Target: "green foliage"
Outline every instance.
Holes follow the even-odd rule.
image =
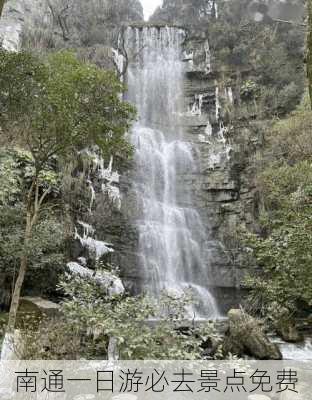
[[[296,25],[279,23],[273,20],[267,12],[267,5],[263,4],[262,10],[263,20],[256,23],[253,18],[254,12],[251,0],[235,0],[231,1],[218,1],[219,18],[210,22],[208,27],[211,49],[218,63],[217,68],[227,74],[229,70],[236,79],[236,83],[243,103],[250,103],[255,109],[249,110],[249,114],[256,114],[258,118],[266,118],[273,115],[284,115],[293,109],[300,99],[303,90],[304,78],[303,60],[304,56],[304,30]]]
[[[185,27],[192,28],[195,24],[197,28],[201,28],[205,29],[209,20],[208,17],[211,14],[208,11],[207,0],[164,0],[162,5],[157,8],[152,16],[151,15],[150,21],[157,24],[161,23],[168,24],[178,24]]]
[[[258,84],[251,80],[248,80],[244,82],[240,89],[240,94],[243,99],[251,99],[256,97],[259,93],[259,89]]]
[[[48,290],[52,290],[57,281],[57,277],[63,270],[65,261],[64,256],[65,251],[64,247],[65,237],[63,224],[59,221],[59,217],[50,210],[48,208],[34,230],[32,240],[27,249],[27,253],[29,261],[29,272],[26,279],[28,287],[40,293],[40,289]],[[24,230],[24,215],[25,211],[22,203],[17,203],[13,206],[0,206],[0,272],[5,272],[7,276],[12,278],[18,269],[19,262],[22,252],[25,250],[23,242]]]
[[[20,194],[19,181],[19,171],[17,168],[16,162],[13,157],[11,157],[5,152],[1,151],[0,156],[0,204],[2,205],[13,201],[17,199],[19,192]]]
[[[90,358],[105,357],[107,353],[109,338],[115,338],[120,359],[199,359],[203,350],[201,343],[211,341],[216,348],[220,340],[212,323],[198,328],[191,328],[185,331],[179,330],[185,315],[185,307],[189,302],[188,296],[181,298],[170,298],[164,295],[158,302],[144,296],[135,297],[117,296],[110,298],[103,295],[103,291],[93,283],[79,278],[72,279],[66,280],[61,285],[66,297],[62,307],[63,319],[60,323],[65,335],[72,339],[65,341],[60,331],[57,329],[45,336],[46,344],[48,340],[49,353],[41,353],[40,357],[58,358],[64,356],[73,358],[86,357]],[[41,345],[32,350],[31,358],[36,357]],[[72,348],[78,339],[79,344]]]
[[[0,121],[2,128],[8,135],[12,136],[29,150],[37,164],[44,165],[54,155],[66,157],[89,145],[98,145],[104,154],[129,154],[129,146],[124,139],[124,134],[129,127],[129,123],[134,116],[134,110],[130,105],[121,101],[119,97],[122,87],[113,73],[101,70],[94,66],[80,63],[71,52],[62,52],[50,55],[45,63],[29,53],[9,53],[1,51],[0,56],[0,103],[2,110],[0,117]]]
[[[35,169],[34,160],[30,152],[17,147],[15,148],[4,147],[4,148],[0,150],[0,205],[13,205],[17,202],[22,201],[25,195],[25,191],[30,185],[35,174]],[[61,175],[56,171],[54,158],[52,159],[41,172],[39,176],[40,184],[40,191],[43,191],[49,187],[51,196],[56,198],[59,194],[61,181]]]
[[[311,112],[306,108],[306,99],[301,106],[285,120],[278,121],[274,126],[268,139],[273,160],[266,167],[258,178],[259,189],[262,193],[264,208],[262,215],[262,226],[264,235],[260,237],[249,234],[246,239],[249,247],[253,250],[260,272],[248,280],[247,284],[252,290],[251,296],[257,307],[262,308],[264,313],[271,312],[272,306],[287,309],[290,314],[297,316],[309,309],[312,304],[312,276],[311,272],[312,260],[312,204],[311,119]]]
[[[291,113],[287,118],[279,120],[275,123],[272,129],[268,132],[267,139],[270,150],[275,158],[280,161],[284,161],[289,164],[293,164],[296,162],[306,160],[310,160],[312,155],[312,138],[311,134],[312,128],[312,114],[310,106],[310,102],[308,94],[306,93],[301,103],[294,112]]]
[[[252,302],[262,309],[264,315],[273,304],[287,308],[290,313],[297,316],[312,306],[312,285],[311,268],[312,258],[311,243],[312,237],[311,230],[312,226],[311,211],[311,207],[308,215],[303,216],[293,219],[288,223],[275,228],[269,236],[264,239],[260,239],[254,236],[248,238],[248,244],[253,249],[258,265],[261,269],[261,273],[259,277],[252,277],[247,281],[247,285],[252,288]]]
[[[309,192],[312,182],[312,165],[310,161],[302,161],[292,166],[285,163],[281,165],[274,164],[266,169],[261,175],[259,180],[263,191],[264,199],[266,208],[272,212],[275,217],[279,216],[286,217],[288,212],[291,219],[293,212],[302,212],[302,205],[309,204]]]
[[[277,12],[290,18],[287,14],[287,9],[291,8],[292,13],[296,18],[295,22],[300,21],[300,17],[304,12],[304,6],[298,1],[275,4],[266,1],[236,0],[220,0],[216,2],[218,9],[218,18],[214,18],[214,13],[208,12],[207,0],[164,0],[162,7],[158,8],[152,17],[152,21],[183,25],[189,28],[188,39],[198,41],[199,36],[208,38],[211,52],[213,56],[213,69],[222,77],[230,78],[230,84],[236,94],[236,99],[239,105],[230,112],[232,119],[266,119],[275,116],[282,116],[294,109],[300,100],[304,86],[304,52],[305,30],[300,24],[282,23],[272,17]],[[274,13],[270,12],[270,8],[274,8]]]
[[[5,273],[7,282],[13,283],[18,268],[21,255],[24,249],[25,211],[24,199],[29,186],[35,174],[34,161],[30,153],[19,148],[4,148],[0,152],[0,269],[0,273]],[[30,270],[26,277],[26,286],[40,293],[41,289],[45,292],[52,289],[57,282],[57,277],[63,269],[64,263],[64,228],[53,208],[59,200],[61,177],[55,170],[54,159],[40,172],[40,192],[44,191],[48,186],[50,190],[49,203],[43,208],[41,218],[34,230],[32,240],[27,249]]]
[[[196,359],[200,357],[200,346],[204,336],[217,336],[212,326],[208,326],[201,330],[195,328],[190,332],[184,334],[178,331],[179,326],[185,317],[185,307],[190,301],[187,296],[179,299],[170,298],[164,295],[158,303],[145,296],[137,297],[118,297],[112,300],[100,295],[97,288],[89,282],[79,280],[67,283],[63,282],[62,286],[70,300],[65,301],[63,308],[64,315],[71,321],[82,327],[88,326],[93,332],[100,331],[106,339],[110,337],[116,338],[121,359]],[[149,319],[158,320],[154,325]]]

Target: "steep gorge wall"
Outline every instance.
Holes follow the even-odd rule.
[[[212,272],[210,282],[222,312],[241,301],[241,288],[246,271],[244,258],[241,253],[237,236],[237,231],[242,225],[253,231],[257,229],[258,201],[254,179],[256,167],[254,161],[262,147],[262,133],[258,124],[229,126],[224,126],[222,120],[222,106],[234,101],[230,85],[225,88],[218,84],[218,72],[211,69],[207,37],[194,33],[186,42],[183,58],[186,68],[184,84],[184,114],[181,119],[186,140],[192,144],[197,169],[183,176],[183,184],[188,186],[185,192],[193,192],[194,205],[200,215],[206,230],[207,243],[205,243],[204,262]],[[140,262],[138,251],[138,231],[132,222],[137,219],[140,212],[132,186],[134,166],[130,167],[128,173],[123,175],[121,188],[124,198],[118,219],[116,214],[102,213],[105,236],[110,238],[118,250],[112,255],[112,261],[120,266],[123,279],[131,292],[137,293],[144,284],[142,273],[139,268]]]
[[[186,42],[186,56],[193,53],[193,61],[186,60],[189,66],[185,82],[185,101],[189,109],[197,105],[199,110],[185,120],[185,127],[189,135],[190,141],[194,143],[198,151],[198,157],[199,167],[197,175],[191,177],[190,183],[196,196],[198,208],[207,228],[207,234],[210,240],[206,253],[206,263],[212,270],[212,284],[215,288],[216,297],[222,308],[226,309],[241,301],[241,289],[246,271],[244,258],[242,254],[238,237],[238,230],[243,227],[254,231],[257,227],[258,207],[258,201],[254,179],[255,175],[255,166],[254,161],[261,149],[262,141],[261,131],[256,125],[244,124],[231,125],[224,122],[224,112],[227,107],[234,107],[235,96],[234,87],[229,79],[226,86],[219,81],[218,71],[214,70],[213,64],[207,65],[207,52],[209,48],[208,39],[195,34]]]
[[[70,0],[8,0],[5,5],[0,23],[0,38],[4,47],[12,51],[17,51],[24,48],[47,50],[70,48],[86,48],[98,45],[105,46],[112,46],[117,39],[118,31],[123,23],[143,19],[143,9],[139,0],[120,0],[116,2],[112,0],[91,0],[87,2]]]
[[[229,24],[224,21],[222,26],[223,3],[227,6],[226,2],[195,0],[165,0],[163,6],[159,8],[151,18],[152,22],[178,23],[188,27],[188,35],[185,45],[184,60],[187,65],[185,84],[185,109],[193,110],[193,115],[185,118],[185,128],[188,132],[190,141],[198,148],[199,171],[196,175],[190,177],[189,182],[196,194],[197,206],[207,227],[207,234],[211,241],[206,253],[206,263],[212,270],[213,284],[219,304],[226,310],[233,304],[241,302],[245,275],[253,272],[254,262],[243,249],[238,233],[242,228],[259,233],[258,221],[261,209],[261,194],[257,187],[256,176],[261,166],[260,160],[266,130],[277,113],[289,112],[301,98],[304,78],[303,62],[304,30],[300,27],[304,14],[302,3],[295,1],[233,1],[231,5],[234,14],[227,16]],[[253,65],[253,58],[267,56],[261,41],[255,43],[260,49],[248,49],[245,40],[252,40],[252,35],[246,39],[244,30],[248,30],[250,26],[251,31],[275,29],[281,31],[279,38],[273,38],[272,47],[279,47],[278,40],[287,40],[289,69],[296,68],[298,80],[286,77],[288,70],[283,70],[280,77],[275,71],[280,67],[269,66],[267,71],[263,68],[263,74],[268,76],[261,80]],[[263,94],[267,89],[269,94],[264,102],[265,106],[246,106],[243,96],[245,86],[257,81],[261,82]],[[288,91],[286,96],[290,104],[278,104],[275,109],[267,110],[273,97],[283,99],[283,91],[287,85],[293,89]],[[284,63],[279,49],[273,55],[278,66]],[[281,78],[285,81],[274,91],[273,85],[277,86],[281,83],[268,81]],[[294,45],[297,50],[296,56],[291,52],[294,39],[302,46]],[[262,101],[260,94],[257,100],[252,100],[255,104]],[[279,20],[291,21],[283,24]],[[262,27],[255,27],[258,22]],[[232,53],[227,55],[228,48]],[[291,61],[297,58],[298,63]],[[261,64],[261,58],[256,63]],[[283,32],[287,35],[284,39]]]
[[[183,129],[187,134],[188,140],[197,152],[195,156],[199,166],[197,171],[182,178],[194,193],[196,206],[206,227],[208,242],[206,246],[205,263],[212,271],[212,284],[217,299],[223,312],[242,301],[245,276],[254,271],[255,263],[244,249],[239,236],[239,230],[245,229],[255,232],[261,231],[258,222],[262,205],[256,177],[261,167],[261,156],[266,130],[275,116],[290,111],[301,98],[303,86],[303,31],[295,25],[281,27],[281,34],[272,45],[262,45],[260,35],[255,49],[246,48],[249,54],[244,53],[249,30],[258,32],[280,28],[280,23],[276,19],[294,17],[294,22],[300,22],[303,14],[302,6],[298,9],[298,2],[278,2],[235,1],[233,6],[242,19],[237,22],[233,14],[231,24],[222,26],[222,20],[217,18],[223,10],[215,2],[199,0],[167,0],[152,17],[150,24],[155,26],[164,24],[186,26],[188,33],[182,57],[186,67],[184,87],[184,106]],[[120,243],[120,251],[113,254],[113,260],[121,266],[122,275],[130,291],[137,292],[142,284],[142,272],[139,268],[139,256],[136,250],[138,245],[138,233],[131,222],[138,211],[131,187],[131,168],[128,174],[123,176],[124,186],[124,203],[117,226],[118,234],[111,238]],[[278,40],[285,40],[282,35],[289,30],[290,60],[286,70],[281,69],[281,76],[296,67],[298,79],[293,82],[289,76],[279,83],[277,72],[284,61],[280,52]],[[253,63],[259,57],[272,57],[266,47],[276,47],[276,65],[263,66],[263,80]],[[238,66],[233,57],[231,66],[225,62],[224,50],[231,45],[231,36],[236,38],[233,52],[240,50]],[[261,96],[249,102],[249,85],[259,81]],[[301,46],[296,45],[292,48],[292,40],[296,40]],[[233,33],[236,23],[241,31]],[[284,90],[288,102],[283,103]],[[105,234],[110,235],[108,222]],[[277,81],[271,84],[269,78]],[[257,19],[261,25],[256,27]]]

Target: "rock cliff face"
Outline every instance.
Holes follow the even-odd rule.
[[[91,0],[87,2],[72,0],[57,0],[53,1],[45,0],[8,0],[5,5],[0,23],[0,37],[4,48],[13,51],[18,51],[21,47],[58,49],[63,48],[86,48],[97,45],[108,46],[112,45],[115,40],[119,29],[122,23],[143,19],[143,9],[139,0],[104,0],[100,2],[96,0]]]
[[[234,107],[235,93],[230,79],[225,87],[218,79],[218,71],[214,70],[207,38],[193,33],[185,43],[185,61],[188,65],[188,70],[185,81],[185,103],[193,115],[185,119],[185,126],[189,135],[190,141],[195,142],[198,149],[199,170],[196,176],[191,177],[190,182],[196,195],[197,205],[203,220],[208,228],[208,234],[211,240],[206,253],[206,263],[211,265],[213,284],[218,302],[225,311],[229,306],[241,302],[241,288],[243,279],[245,275],[245,261],[242,255],[237,235],[240,228],[245,227],[252,230],[258,229],[256,222],[259,207],[254,180],[255,174],[255,166],[254,162],[262,144],[262,133],[257,124],[249,123],[233,124],[226,124],[225,111],[228,107]]]
[[[235,95],[229,79],[228,85],[222,85],[219,81],[219,72],[215,69],[207,35],[201,31],[190,29],[180,58],[185,65],[184,84],[183,115],[181,119],[186,141],[192,144],[195,153],[194,158],[197,165],[197,170],[183,175],[183,183],[193,194],[193,204],[199,213],[205,227],[208,240],[205,245],[204,264],[212,270],[210,283],[213,289],[222,313],[241,301],[241,290],[245,269],[245,261],[239,248],[236,232],[241,225],[255,231],[259,207],[254,183],[255,167],[254,162],[262,144],[262,133],[257,124],[226,125],[226,108],[234,107]],[[139,241],[139,233],[133,222],[139,218],[140,210],[132,185],[136,166],[132,165],[122,176],[121,187],[123,198],[121,210],[111,211],[104,203],[98,204],[97,219],[97,231],[102,233],[104,239],[113,242],[117,251],[110,255],[112,262],[120,266],[123,280],[130,291],[137,294],[144,286],[144,274],[140,268]],[[216,11],[212,2],[208,12],[210,18],[214,18]]]
[[[230,118],[241,105],[240,90],[242,82],[238,74],[243,74],[243,81],[249,81],[250,71],[238,71],[228,70],[213,52],[214,42],[210,43],[209,24],[218,18],[218,2],[198,0],[166,0],[161,8],[152,16],[150,24],[158,26],[165,24],[186,26],[188,34],[184,44],[184,52],[182,57],[186,67],[184,83],[184,107],[183,128],[189,141],[197,151],[195,156],[198,167],[197,172],[183,176],[184,182],[194,193],[196,209],[200,212],[210,242],[206,245],[205,262],[212,271],[211,278],[214,292],[222,312],[241,302],[245,275],[250,272],[253,262],[243,250],[237,233],[242,227],[255,232],[259,230],[257,221],[261,207],[261,200],[256,186],[255,177],[257,173],[264,140],[264,131],[270,122],[270,117],[265,117],[251,113],[246,117]],[[116,233],[111,241],[118,242],[120,251],[113,255],[113,260],[120,265],[123,277],[129,289],[136,293],[142,284],[142,272],[139,268],[140,262],[138,252],[138,233],[132,223],[138,211],[131,186],[132,176],[130,172],[123,175],[124,202],[119,223],[114,222]],[[302,10],[296,2],[262,1],[250,1],[246,10],[247,21],[284,19],[292,17],[294,21],[300,21]],[[110,235],[112,231],[107,223],[106,234]],[[240,60],[244,67],[248,67],[244,60]]]
[[[12,0],[7,2],[6,1],[3,11],[3,13],[0,24],[0,39],[3,47],[10,51],[19,51],[21,47],[22,41],[22,33],[25,26],[27,22],[33,18],[34,12],[33,10],[35,10],[42,5],[42,2],[26,0]]]
[[[198,211],[205,227],[208,241],[205,245],[204,262],[212,271],[210,283],[213,287],[215,296],[222,312],[241,301],[241,287],[246,271],[245,267],[246,261],[241,253],[236,235],[239,227],[244,226],[251,230],[257,229],[256,221],[259,206],[254,184],[255,168],[255,161],[262,144],[262,132],[257,123],[247,123],[227,126],[223,121],[226,107],[232,107],[236,99],[230,84],[225,87],[218,83],[218,72],[213,69],[207,36],[192,31],[184,45],[184,52],[181,56],[185,64],[184,93],[183,105],[184,113],[182,120],[186,140],[190,143],[195,151],[194,159],[198,167],[195,171],[183,175],[183,184],[187,186],[186,193],[190,190],[193,194],[193,204]],[[113,242],[119,251],[112,254],[112,261],[121,267],[122,278],[133,293],[140,291],[140,287],[144,286],[143,273],[139,268],[140,262],[138,251],[138,232],[133,224],[140,212],[132,186],[134,165],[122,176],[122,190],[124,199],[119,216],[115,213],[102,212],[100,220],[106,226],[104,236]]]

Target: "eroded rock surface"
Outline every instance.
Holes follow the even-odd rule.
[[[277,345],[273,343],[271,343],[264,331],[260,323],[252,317],[244,312],[240,309],[231,309],[228,314],[229,322],[229,327],[225,338],[224,347],[225,351],[230,353],[239,355],[241,356],[248,355],[257,359],[266,360],[278,360],[282,359],[282,355]]]

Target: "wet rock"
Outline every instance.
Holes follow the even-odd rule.
[[[276,330],[278,334],[284,341],[294,343],[302,342],[304,338],[303,337],[303,336],[298,330],[294,322],[288,319],[284,320],[280,320],[277,324]]]
[[[259,359],[278,360],[282,359],[282,355],[277,345],[270,342],[261,325],[258,321],[240,309],[232,309],[228,312],[229,324],[229,328],[224,341],[224,351],[241,356],[248,355]]]

